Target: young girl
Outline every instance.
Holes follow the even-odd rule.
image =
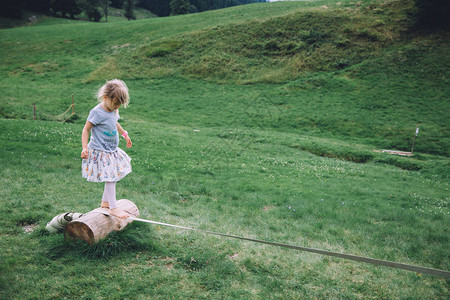
[[[116,196],[116,182],[120,180],[132,171],[130,162],[131,158],[122,150],[118,148],[119,140],[119,135],[125,138],[128,149],[132,146],[131,140],[127,133],[118,122],[119,118],[119,113],[118,108],[121,106],[127,107],[129,100],[128,88],[123,81],[117,79],[109,81],[99,89],[97,96],[100,103],[91,110],[82,133],[82,150],[81,154],[82,162],[82,176],[91,182],[105,182],[104,191],[101,204],[101,208],[108,208],[110,214],[121,218],[126,218],[130,216],[124,211],[117,207]],[[89,141],[89,133],[92,134]]]

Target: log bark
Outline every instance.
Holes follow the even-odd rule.
[[[78,219],[67,224],[64,235],[66,240],[83,240],[90,244],[96,243],[107,236],[113,231],[119,231],[125,228],[132,220],[118,218],[113,216],[110,216],[103,214],[108,212],[108,209],[104,208],[98,208],[85,214]],[[117,200],[118,208],[119,208],[127,212],[131,217],[139,217],[139,211],[136,205],[128,199]]]

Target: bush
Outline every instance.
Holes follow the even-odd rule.
[[[90,21],[91,20],[92,20],[96,22],[99,22],[102,16],[101,12],[96,8],[93,8],[86,11],[86,14]]]

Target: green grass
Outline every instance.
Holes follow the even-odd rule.
[[[449,222],[448,183],[436,176],[431,178],[415,171],[407,171],[377,163],[359,164],[317,156],[277,143],[280,134],[263,131],[241,131],[235,139],[225,139],[223,131],[205,128],[194,132],[191,128],[154,124],[150,126],[129,120],[126,129],[134,133],[134,146],[128,151],[133,160],[134,172],[118,184],[118,197],[133,199],[140,209],[142,217],[169,223],[234,234],[439,268],[448,270],[448,226],[440,226]],[[25,120],[2,120],[2,153],[2,215],[7,216],[1,220],[3,282],[6,295],[19,294],[26,298],[44,288],[43,297],[60,296],[101,297],[114,287],[116,297],[151,296],[155,297],[180,296],[174,287],[182,287],[188,290],[184,297],[262,297],[271,289],[276,297],[296,296],[321,297],[333,296],[346,297],[367,296],[379,293],[387,297],[423,295],[439,298],[447,293],[446,281],[435,277],[371,266],[249,243],[223,239],[156,226],[140,225],[125,232],[128,236],[112,236],[96,249],[74,247],[63,243],[62,235],[44,235],[44,225],[55,215],[64,211],[85,212],[97,207],[103,186],[84,182],[79,173],[79,135],[82,125]],[[40,229],[31,234],[23,234],[21,225],[38,223]],[[42,283],[30,287],[25,280],[35,280]],[[283,134],[283,141],[293,137],[289,134]],[[88,269],[90,275],[78,275]],[[124,280],[133,280],[132,284],[126,285]],[[149,134],[139,134],[143,129]],[[27,249],[19,251],[27,243]],[[98,285],[109,287],[97,289]]]
[[[135,223],[93,246],[65,243],[62,235],[50,235],[44,230],[47,222],[64,211],[87,212],[99,206],[103,185],[86,182],[80,175],[80,134],[89,110],[96,104],[95,93],[103,81],[119,75],[130,87],[131,107],[121,110],[122,124],[133,140],[133,147],[125,150],[132,158],[133,172],[118,184],[117,197],[130,199],[140,208],[141,217],[172,224],[430,267],[449,270],[449,196],[448,83],[449,41],[447,32],[428,33],[411,31],[412,1],[340,1],[312,1],[304,2],[264,3],[184,16],[104,23],[75,22],[0,30],[0,160],[2,164],[0,186],[0,299],[58,298],[207,298],[282,299],[365,298],[445,299],[448,294],[448,279],[381,267],[151,225]],[[399,157],[377,152],[388,147],[409,151],[417,124],[420,128],[413,157]],[[69,107],[73,93],[77,116],[68,123],[57,122],[57,117]],[[306,56],[305,68],[296,71],[291,65]],[[32,120],[32,103],[37,105],[37,120]],[[23,228],[28,225],[37,227],[28,235]],[[213,67],[209,64],[214,58],[221,62]],[[266,31],[267,26],[277,26],[277,31]],[[233,63],[242,67],[238,73]]]

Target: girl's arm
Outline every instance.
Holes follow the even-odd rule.
[[[81,153],[81,158],[85,159],[88,158],[89,152],[88,153],[88,148],[89,134],[93,126],[92,122],[86,121],[86,123],[83,129],[82,134],[82,147],[83,149]]]
[[[127,135],[125,137],[127,144],[127,148],[131,148],[132,147],[132,143],[130,138],[127,133]],[[125,133],[125,131],[119,123],[117,123],[117,127],[118,131],[121,136]]]

